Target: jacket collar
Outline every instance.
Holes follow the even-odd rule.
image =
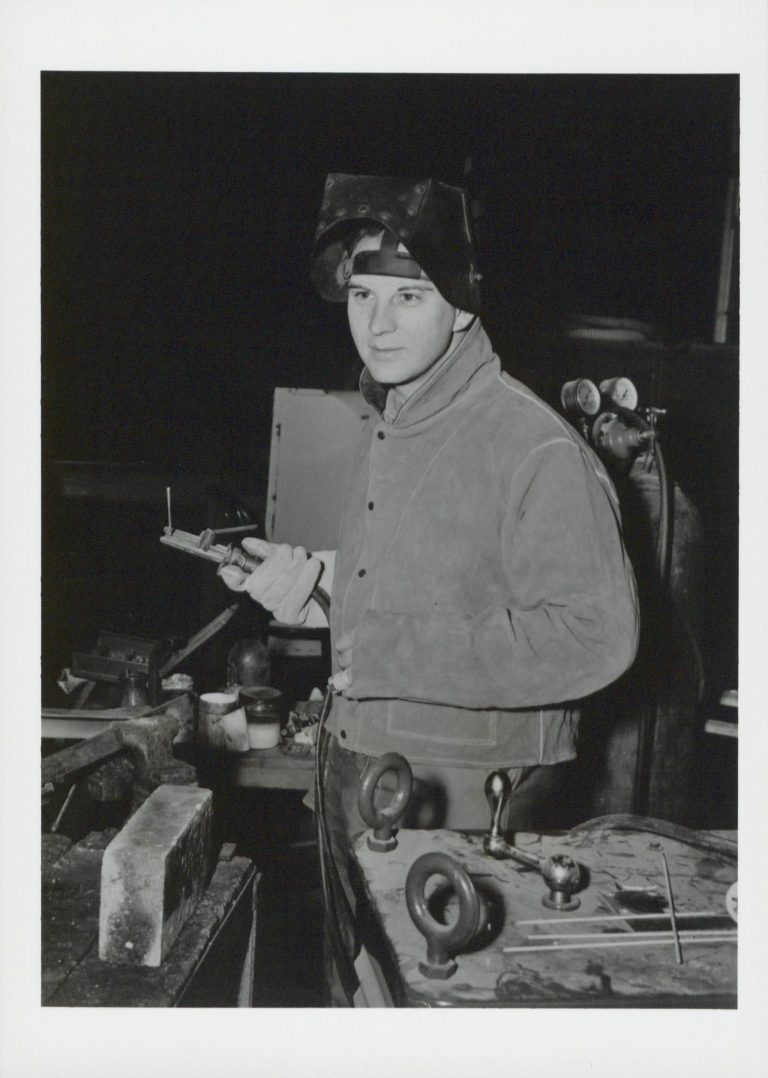
[[[394,417],[393,426],[402,428],[411,426],[440,412],[465,392],[470,382],[482,371],[492,365],[494,373],[501,366],[493,353],[490,341],[479,318],[475,318],[468,330],[459,336],[458,343],[443,356],[433,367],[429,377],[401,406]],[[360,390],[364,398],[379,414],[383,413],[389,388],[374,380],[365,367],[360,377]]]

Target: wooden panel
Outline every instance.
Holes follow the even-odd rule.
[[[359,438],[363,420],[371,410],[356,391],[325,392],[320,390],[275,388],[265,536],[272,541],[303,545],[310,550],[336,549],[339,516],[346,491],[353,449]]]

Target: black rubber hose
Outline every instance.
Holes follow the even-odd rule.
[[[601,829],[621,831],[647,832],[672,839],[704,852],[716,853],[732,861],[738,861],[738,846],[736,842],[714,833],[695,830],[665,820],[629,814],[611,814],[588,820],[567,832],[569,839],[591,834]]]
[[[654,459],[659,479],[659,517],[656,547],[656,562],[659,578],[664,586],[668,586],[671,561],[671,545],[673,518],[672,488],[668,476],[664,455],[658,439],[654,439]],[[633,410],[612,404],[611,409],[616,415],[630,425],[646,432],[651,431],[652,427],[643,417]]]
[[[343,992],[350,1006],[354,1005],[353,999],[358,983],[352,960],[345,945],[340,928],[336,899],[339,895],[350,923],[354,925],[354,915],[339,877],[328,836],[325,805],[324,774],[329,736],[326,730],[326,724],[333,696],[330,686],[326,691],[319,722],[316,746],[315,789],[315,804],[321,884],[326,922],[328,926],[336,964]]]

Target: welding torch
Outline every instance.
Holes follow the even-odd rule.
[[[250,574],[262,563],[263,559],[248,553],[238,546],[213,542],[216,537],[254,530],[255,525],[246,525],[241,527],[214,530],[208,528],[198,535],[167,526],[163,534],[160,538],[160,542],[193,555],[215,562],[220,565],[234,565]],[[328,593],[317,585],[310,595],[315,601],[330,621],[330,599]]]

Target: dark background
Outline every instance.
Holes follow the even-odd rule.
[[[307,265],[324,179],[329,171],[437,177],[470,189],[486,300],[485,323],[505,367],[557,406],[560,385],[569,377],[629,374],[640,386],[642,403],[665,407],[664,447],[675,479],[703,516],[705,534],[704,643],[711,695],[736,684],[738,316],[730,318],[728,345],[712,345],[727,181],[737,173],[738,79],[734,76],[499,76],[302,74],[188,74],[45,72],[42,77],[43,697],[60,705],[55,676],[103,628],[147,636],[190,635],[229,599],[209,565],[160,547],[167,485],[174,487],[174,525],[195,530],[231,522],[244,512],[263,520],[274,386],[355,388],[359,366],[347,332],[344,308],[322,302],[310,288]],[[577,313],[650,322],[649,341],[633,346],[574,345],[562,330]],[[263,628],[253,610],[232,626],[230,637]]]
[[[729,152],[737,106],[737,81],[731,77],[249,75],[45,73],[42,82],[43,373],[44,447],[46,458],[135,461],[254,463],[267,444],[274,385],[337,387],[351,383],[355,362],[342,311],[318,300],[308,283],[307,264],[325,176],[330,171],[429,176],[469,186],[482,214],[476,226],[487,292],[487,322],[498,329],[493,341],[510,364],[524,363],[530,331],[573,311],[649,320],[673,341],[711,341],[727,176],[733,168]]]

